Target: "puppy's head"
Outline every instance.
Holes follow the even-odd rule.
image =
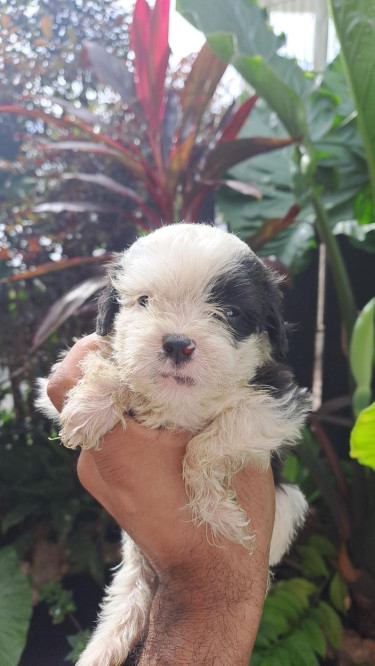
[[[136,391],[172,404],[181,399],[191,401],[192,410],[208,399],[217,400],[225,393],[248,383],[259,368],[272,357],[284,357],[287,347],[285,326],[282,315],[282,301],[276,278],[246,245],[235,236],[210,226],[181,223],[167,226],[137,240],[112,266],[109,285],[100,298],[97,331],[102,336],[112,332],[114,354],[128,384]]]

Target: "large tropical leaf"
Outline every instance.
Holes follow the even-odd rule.
[[[0,549],[0,662],[2,666],[17,666],[25,645],[32,611],[31,591],[25,575],[21,572],[17,555],[15,550],[9,546]]]
[[[368,0],[330,0],[333,17],[340,44],[346,72],[355,102],[356,109],[358,116],[358,123],[363,139],[371,182],[373,204],[375,209],[375,128],[374,119],[375,97],[375,3]]]
[[[312,84],[295,62],[279,56],[277,52],[281,45],[281,41],[266,25],[263,12],[254,0],[233,0],[229,3],[224,0],[207,0],[203,3],[199,0],[177,0],[177,9],[196,27],[204,32],[211,47],[220,57],[234,65],[259,94],[263,96],[277,113],[291,135],[296,138],[307,135],[307,123],[303,100],[311,90]]]

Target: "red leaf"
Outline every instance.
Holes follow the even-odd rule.
[[[33,340],[32,351],[39,347],[49,336],[71,316],[77,312],[84,302],[105,285],[107,279],[102,276],[94,276],[77,285],[66,293],[53,304],[42,321],[35,334]]]
[[[42,151],[57,151],[62,150],[88,152],[102,154],[109,156],[118,161],[131,171],[133,175],[145,181],[146,177],[143,165],[133,158],[130,152],[121,147],[121,150],[110,148],[100,142],[100,139],[106,138],[105,135],[97,134],[99,140],[97,143],[93,142],[69,140],[67,141],[58,141],[51,143],[39,143],[37,147]],[[110,145],[117,143],[110,141],[109,137],[108,138]]]
[[[93,71],[98,80],[110,86],[120,94],[122,99],[130,106],[134,101],[135,92],[134,79],[132,74],[123,62],[110,53],[102,46],[93,42],[85,41],[83,47],[81,54],[81,62],[84,67],[90,67]]]
[[[111,254],[105,254],[98,257],[76,257],[68,259],[64,259],[59,261],[42,264],[36,267],[0,280],[0,284],[9,283],[22,280],[30,279],[51,273],[52,272],[63,270],[88,263],[95,263],[107,261],[111,258]]]
[[[176,187],[178,185],[181,173],[186,172],[195,140],[195,132],[192,132],[186,139],[184,142],[178,145],[172,150],[168,163],[166,182],[166,187],[169,194],[174,195]]]
[[[253,250],[256,251],[275,236],[282,230],[286,228],[292,224],[296,223],[296,218],[301,208],[296,204],[291,207],[283,218],[273,218],[265,220],[261,227],[257,230],[255,234],[245,240]]]
[[[170,0],[156,0],[155,6],[152,11],[146,0],[137,0],[133,16],[133,20],[130,30],[130,45],[135,55],[134,63],[136,90],[149,125],[149,136],[160,136],[162,120],[164,115],[165,103],[165,75],[170,52],[168,42],[169,16]]]
[[[192,132],[197,132],[201,118],[219,83],[228,65],[216,55],[206,43],[198,54],[193,65],[182,92],[181,102],[182,110],[181,128],[179,134],[182,139]]]
[[[237,138],[239,132],[242,128],[254,106],[258,98],[258,95],[253,95],[246,100],[237,110],[228,121],[223,130],[220,142],[225,142],[233,140]]]
[[[210,152],[206,160],[205,166],[202,170],[202,179],[207,180],[218,177],[225,171],[231,167],[251,157],[290,145],[296,140],[292,139],[286,139],[282,140],[265,137],[254,137],[252,138],[246,138],[220,143]]]
[[[52,124],[62,129],[68,129],[79,130],[94,137],[96,141],[101,142],[115,150],[111,154],[120,161],[139,178],[145,180],[145,169],[144,165],[134,158],[133,154],[139,156],[139,152],[135,146],[132,147],[132,151],[110,137],[102,133],[95,132],[93,128],[78,120],[73,120],[66,117],[59,119],[38,109],[28,109],[22,106],[10,105],[0,105],[0,112],[11,113],[21,115],[43,121],[48,124]],[[70,141],[53,144],[44,145],[44,149],[51,149],[55,146],[61,149],[76,149],[85,150],[84,142],[77,142]],[[104,147],[99,145],[97,150],[94,149],[95,143],[87,144],[86,151],[91,146],[93,152],[100,152],[105,153]],[[40,148],[43,149],[43,144]]]

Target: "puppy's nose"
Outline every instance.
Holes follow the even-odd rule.
[[[189,338],[181,335],[171,334],[166,334],[163,339],[163,348],[167,356],[173,360],[177,364],[187,361],[191,358],[191,355],[195,348],[194,342]]]

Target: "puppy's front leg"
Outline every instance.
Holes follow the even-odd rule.
[[[128,405],[128,390],[121,387],[116,366],[109,360],[103,357],[99,350],[88,353],[82,363],[83,376],[73,388],[69,391],[60,416],[61,429],[59,435],[64,445],[69,448],[75,448],[79,446],[85,449],[97,448],[102,437],[114,427],[117,422],[121,421],[124,428],[126,428],[124,414]]]
[[[207,428],[189,442],[183,464],[183,471],[185,483],[190,499],[189,505],[193,513],[194,519],[198,525],[205,523],[211,528],[212,536],[215,542],[220,535],[234,542],[239,543],[251,551],[253,546],[254,535],[250,534],[249,519],[246,513],[238,503],[235,491],[232,486],[232,481],[236,472],[246,464],[245,457],[240,449],[234,452],[223,439],[223,433],[228,433],[221,428],[223,417],[219,417]],[[237,434],[233,433],[234,439]]]

